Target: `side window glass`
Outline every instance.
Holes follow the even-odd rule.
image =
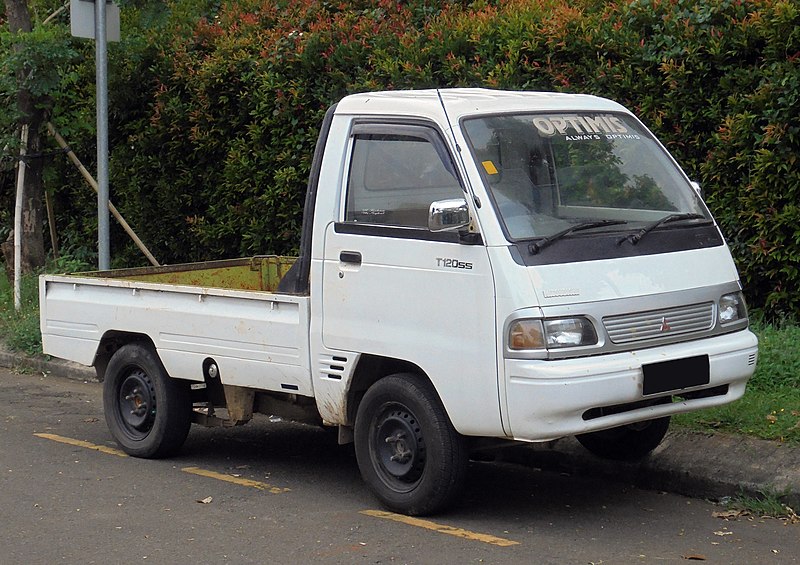
[[[420,228],[427,228],[430,203],[439,200],[464,197],[451,162],[445,151],[423,136],[384,134],[356,134],[353,145],[348,182],[345,221],[349,222]]]

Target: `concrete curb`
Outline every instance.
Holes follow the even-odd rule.
[[[24,354],[11,352],[0,345],[0,366],[22,371],[51,374],[52,375],[85,382],[99,382],[93,368],[84,366],[73,362],[52,358],[28,356]]]
[[[755,498],[767,493],[780,495],[781,501],[795,510],[800,509],[800,447],[751,437],[725,434],[711,435],[679,429],[670,432],[656,450],[644,459],[633,462],[608,461],[590,454],[573,438],[563,438],[545,446],[533,446],[525,448],[511,448],[503,459],[549,470],[583,476],[608,478],[652,490],[661,490],[703,499],[719,500],[729,497],[745,496]]]
[[[651,456],[636,462],[609,461],[594,456],[588,452],[573,438],[566,438],[545,444],[535,444],[511,447],[500,452],[498,460],[579,476],[602,477],[648,489],[677,493],[693,497],[717,500],[742,495],[755,498],[763,493],[781,494],[781,500],[796,511],[800,511],[800,447],[743,436],[720,434],[711,435],[685,430],[671,431]],[[0,366],[63,377],[84,382],[99,382],[93,369],[67,361],[22,355],[0,348]]]

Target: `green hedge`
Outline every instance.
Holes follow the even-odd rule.
[[[125,23],[128,39],[112,52],[112,191],[117,204],[159,259],[169,262],[217,258],[256,253],[290,253],[297,248],[305,184],[319,124],[327,106],[348,93],[367,90],[441,86],[478,86],[595,93],[630,106],[666,144],[691,177],[699,181],[734,253],[751,304],[771,315],[800,313],[800,232],[798,156],[800,152],[800,15],[797,2],[766,0],[642,0],[625,2],[536,0],[482,1],[290,1],[242,0],[221,3],[171,0],[157,18],[131,7]],[[80,187],[61,200],[63,229],[76,241],[92,232],[91,199]],[[143,261],[118,231],[114,246],[117,264]],[[61,167],[61,186],[80,183],[66,177],[69,169]]]

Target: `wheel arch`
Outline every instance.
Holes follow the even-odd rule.
[[[439,397],[439,394],[431,379],[423,369],[414,363],[405,360],[374,355],[364,354],[360,358],[347,391],[346,416],[348,425],[354,425],[358,407],[365,393],[370,387],[383,378],[398,373],[410,373],[427,382]]]
[[[104,334],[99,343],[93,364],[96,372],[97,378],[100,382],[104,381],[108,364],[115,352],[125,345],[133,343],[137,343],[148,347],[158,358],[158,354],[154,343],[148,334],[110,330]]]

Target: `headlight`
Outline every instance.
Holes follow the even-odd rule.
[[[720,298],[718,312],[719,323],[723,325],[737,321],[747,319],[747,310],[745,301],[741,292],[738,292],[724,295]]]
[[[577,347],[582,346],[595,345],[598,341],[596,332],[591,322],[585,318],[564,318],[566,319],[546,320],[544,322],[545,332],[548,348]]]
[[[508,335],[508,345],[510,350],[518,351],[523,350],[537,350],[596,345],[598,341],[597,334],[592,323],[586,318],[577,317],[549,320],[527,319],[516,320],[510,325]]]

